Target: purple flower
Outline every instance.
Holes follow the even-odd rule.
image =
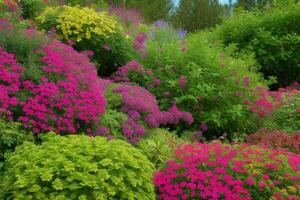
[[[187,30],[182,28],[178,30],[178,34],[181,39],[182,39],[186,36],[187,32]]]
[[[162,20],[156,20],[158,21],[154,22],[154,26],[159,27],[167,27],[168,25],[168,23],[166,21]]]

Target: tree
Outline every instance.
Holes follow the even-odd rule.
[[[124,5],[128,8],[135,8],[140,11],[141,14],[144,18],[146,22],[153,22],[160,19],[167,19],[169,16],[173,8],[174,4],[173,0],[111,0],[111,4],[112,3],[117,6]]]
[[[221,21],[221,17],[224,13],[224,10],[222,6],[219,2],[218,0],[181,0],[175,14],[173,23],[175,27],[179,27],[184,28],[190,31],[193,31],[205,28],[214,26]]]

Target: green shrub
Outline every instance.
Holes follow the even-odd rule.
[[[19,0],[18,2],[21,7],[22,11],[22,16],[26,19],[32,19],[38,15],[43,9],[46,5],[45,1],[43,0]]]
[[[183,141],[177,138],[175,134],[163,129],[150,129],[147,133],[147,137],[139,142],[137,146],[142,152],[158,169],[164,167],[167,161],[173,159],[173,155],[174,151],[179,144],[183,144]]]
[[[91,56],[91,60],[97,64],[99,75],[108,76],[119,67],[124,65],[128,61],[132,59],[133,54],[133,50],[130,39],[126,38],[119,24],[112,17],[108,16],[106,12],[96,12],[94,9],[85,7],[83,8],[78,6],[74,7],[70,6],[64,6],[62,7],[48,7],[37,19],[37,24],[40,29],[47,31],[49,31],[54,28],[60,39],[66,42],[72,41],[74,43],[73,47],[79,51],[86,51],[88,50],[93,52],[93,56]]]
[[[222,135],[226,132],[229,137],[232,137],[232,133],[237,132],[249,133],[257,130],[258,122],[256,117],[248,111],[248,106],[244,104],[244,100],[248,99],[252,100],[254,97],[253,91],[260,85],[264,86],[266,85],[260,76],[253,67],[256,63],[251,57],[235,59],[229,55],[234,51],[230,48],[223,49],[208,42],[205,35],[201,33],[197,33],[188,36],[186,40],[161,45],[155,41],[147,41],[147,57],[140,62],[144,65],[146,73],[141,73],[133,71],[128,72],[130,80],[146,88],[155,95],[162,110],[168,109],[175,100],[181,110],[190,112],[193,116],[194,120],[194,130],[198,131],[201,124],[208,123],[208,131],[204,133],[206,137],[210,139]],[[185,129],[191,127],[181,126],[171,127],[181,133]]]
[[[5,155],[6,153],[14,151],[15,147],[22,144],[22,143],[26,141],[30,141],[33,142],[34,138],[33,133],[30,133],[24,130],[20,123],[8,121],[2,118],[0,118],[0,166],[1,168],[1,164],[5,159]]]
[[[121,124],[126,121],[128,116],[126,114],[113,109],[107,109],[105,113],[101,116],[100,120],[99,125],[103,126],[110,132],[106,133],[115,138],[122,139],[126,140],[125,139],[125,138],[122,134]]]
[[[300,17],[300,4],[294,5],[289,5],[267,9],[262,12],[258,11],[246,12],[238,13],[227,19],[214,31],[217,39],[222,41],[226,46],[233,43],[237,45],[238,50],[253,52],[261,67],[260,71],[264,73],[265,77],[274,76],[278,78],[278,84],[272,86],[275,88],[289,85],[294,81],[300,81],[300,56],[298,52],[300,51],[300,36],[299,38],[300,28],[298,24]]]
[[[91,138],[86,136],[73,136],[62,137],[64,136],[53,136],[49,137],[40,145],[35,145],[27,142],[16,149],[15,153],[8,156],[4,174],[1,178],[1,190],[0,199],[64,199],[62,200],[72,199],[155,199],[154,189],[152,182],[153,165],[149,162],[143,154],[125,142],[117,140],[109,141],[102,137]]]

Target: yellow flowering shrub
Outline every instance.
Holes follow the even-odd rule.
[[[117,28],[120,28],[117,23],[118,22],[109,16],[108,16],[106,12],[97,12],[91,8],[75,6],[76,7],[68,6],[60,7],[48,7],[37,19],[38,23],[48,25],[47,20],[52,21],[53,17],[55,20],[55,25],[53,24],[57,31],[61,33],[62,39],[67,40],[81,41],[83,38],[90,39],[92,35],[109,37],[110,34],[115,33]]]
[[[36,21],[39,29],[53,32],[55,29],[56,36],[61,40],[65,42],[72,41],[74,49],[78,51],[92,51],[94,55],[90,58],[96,65],[99,75],[104,76],[109,76],[116,71],[118,67],[125,65],[129,61],[133,59],[134,50],[131,44],[131,40],[126,37],[122,30],[121,26],[114,18],[109,16],[106,12],[98,12],[91,8],[76,6],[73,7],[68,5],[69,6],[55,7],[47,7],[42,14],[36,18]]]

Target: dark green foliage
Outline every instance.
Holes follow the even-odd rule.
[[[47,137],[45,141],[40,145],[35,145],[27,142],[17,148],[15,153],[8,156],[4,174],[1,178],[0,189],[0,199],[17,199],[21,200],[40,199],[52,199],[59,200],[78,199],[82,200],[103,199],[136,199],[155,200],[155,195],[152,180],[153,166],[142,153],[130,145],[122,141],[118,140],[109,141],[102,137],[97,137],[93,138],[81,135],[64,137],[62,136],[55,136]]]
[[[74,45],[74,48],[79,51],[91,50],[95,53],[90,59],[95,63],[98,70],[98,74],[105,77],[109,76],[118,69],[118,67],[125,65],[129,61],[133,59],[134,50],[131,45],[131,40],[126,38],[124,34],[118,30],[117,33],[109,35],[109,38],[93,38],[88,40],[84,38],[82,41],[78,42]],[[109,49],[105,48],[106,44]]]
[[[217,29],[215,32],[217,36],[225,45],[236,44],[239,50],[242,51],[254,52],[255,56],[261,67],[261,72],[264,72],[265,77],[274,76],[278,78],[278,84],[271,87],[275,88],[289,85],[292,81],[300,81],[300,35],[299,37],[300,29],[299,23],[300,19],[300,4],[292,5],[269,9],[268,9],[263,12],[256,11],[239,13],[228,19],[221,25]]]
[[[43,9],[46,5],[46,3],[42,0],[19,0],[19,4],[21,7],[22,12],[21,12],[23,17],[26,19],[32,19],[38,15]]]
[[[176,11],[173,22],[174,26],[180,28],[184,28],[190,31],[194,31],[214,26],[221,21],[221,16],[223,15],[223,11],[224,11],[221,5],[218,0],[181,0],[178,8]]]
[[[25,131],[23,127],[19,123],[15,122],[11,122],[6,120],[2,118],[0,118],[0,168],[1,166],[1,162],[5,161],[4,157],[6,153],[14,151],[15,147],[22,144],[23,142],[28,141],[33,142],[34,138],[33,133],[32,133]]]

